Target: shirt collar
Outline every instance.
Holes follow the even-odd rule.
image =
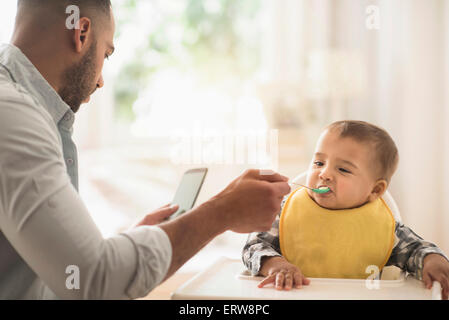
[[[57,125],[66,114],[68,115],[64,118],[71,120],[69,126],[73,125],[74,114],[70,107],[65,103],[54,89],[50,85],[26,56],[22,52],[19,48],[11,44],[2,44],[0,47],[0,65],[3,65],[8,71],[14,81],[20,85],[32,95],[47,111],[52,117]]]

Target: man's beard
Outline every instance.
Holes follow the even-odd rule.
[[[68,104],[74,113],[78,111],[82,102],[86,100],[93,92],[96,87],[94,82],[96,66],[95,60],[96,54],[96,42],[94,42],[81,60],[77,63],[71,66],[64,71],[62,77],[62,86],[58,93],[64,102]]]

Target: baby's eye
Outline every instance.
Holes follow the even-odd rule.
[[[320,161],[316,161],[315,160],[314,165],[318,166],[322,166],[323,164],[324,163]]]
[[[339,168],[339,170],[345,173],[351,173],[351,172],[343,168]]]

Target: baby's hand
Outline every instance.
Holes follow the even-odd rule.
[[[437,281],[441,284],[442,290],[442,299],[447,301],[449,290],[449,261],[442,256],[438,254],[429,254],[424,258],[423,265],[423,281],[427,289],[431,289],[433,281]]]
[[[271,283],[275,283],[275,288],[278,290],[283,290],[281,289],[290,290],[294,286],[299,289],[303,285],[308,285],[310,282],[301,272],[295,265],[291,264],[282,257],[277,256],[275,257],[267,257],[263,263],[260,272],[263,275],[267,277],[258,284],[259,288]]]

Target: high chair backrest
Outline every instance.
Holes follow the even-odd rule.
[[[382,197],[387,204],[391,210],[395,219],[398,222],[402,222],[401,217],[399,209],[396,203],[391,195],[387,190]],[[296,183],[304,184],[305,186],[306,181],[307,171],[300,174],[294,178],[291,182]]]

